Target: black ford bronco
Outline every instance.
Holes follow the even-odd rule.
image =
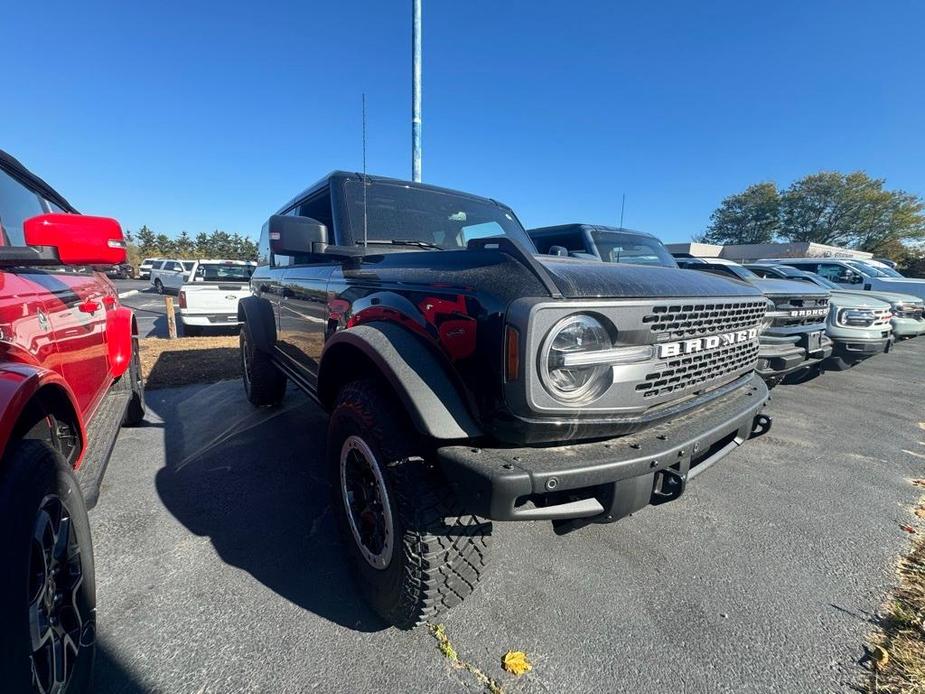
[[[286,203],[262,228],[259,265],[251,280],[253,296],[240,300],[242,373],[247,396],[256,407],[279,404],[289,379],[330,411],[327,454],[334,504],[363,594],[382,617],[400,628],[413,627],[460,603],[474,588],[484,571],[493,521],[550,520],[560,534],[588,523],[610,523],[645,507],[679,498],[688,481],[771,424],[761,412],[768,390],[754,372],[767,301],[755,287],[717,277],[670,268],[615,265],[565,257],[540,257],[512,210],[497,201],[421,184],[337,171]]]

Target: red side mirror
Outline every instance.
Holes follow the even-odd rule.
[[[41,215],[25,220],[23,227],[25,240],[27,246],[42,246],[54,248],[62,265],[107,265],[123,263],[126,258],[125,242],[120,225],[116,219],[75,214],[62,214],[54,213]]]

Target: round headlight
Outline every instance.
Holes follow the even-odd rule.
[[[582,404],[600,396],[612,382],[612,366],[608,364],[568,365],[568,356],[613,348],[613,343],[610,334],[599,320],[587,314],[574,314],[560,321],[554,326],[545,339],[540,357],[540,372],[543,385],[554,398],[570,404]]]

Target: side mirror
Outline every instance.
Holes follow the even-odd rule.
[[[553,245],[549,247],[547,254],[551,256],[568,257],[569,254],[567,249],[565,247],[558,245]]]
[[[863,278],[860,274],[854,273],[853,273],[849,281],[853,284],[859,284],[863,282]]]
[[[282,255],[299,255],[317,253],[321,253],[328,242],[328,230],[325,225],[312,218],[282,215],[272,215],[267,222],[271,253]]]
[[[114,265],[124,263],[126,259],[126,251],[124,238],[120,225],[115,219],[75,214],[52,213],[41,215],[25,220],[23,227],[25,242],[28,246],[51,248],[55,254],[62,265]]]

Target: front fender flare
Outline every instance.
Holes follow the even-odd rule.
[[[362,353],[385,379],[398,396],[417,430],[431,438],[445,440],[472,438],[483,435],[481,429],[471,415],[465,401],[448,373],[447,368],[421,339],[400,326],[380,323],[358,326],[338,332],[328,340],[321,358],[318,385],[319,398],[325,406],[331,407],[337,395],[338,386],[346,381],[337,371],[347,365],[338,355]]]
[[[75,461],[78,467],[85,448],[86,432],[76,399],[64,379],[55,371],[21,363],[9,363],[0,368],[0,457],[1,459],[21,417],[38,392],[47,388],[55,388],[60,396],[66,399],[76,423],[81,443],[80,457]]]

